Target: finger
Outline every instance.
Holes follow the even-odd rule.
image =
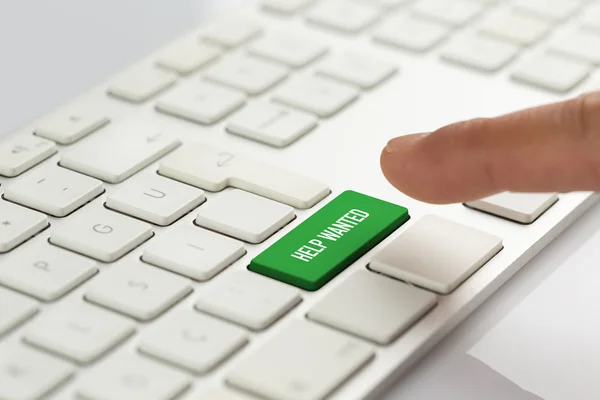
[[[492,119],[478,119],[447,126],[433,133],[403,136],[390,141],[381,156],[381,166],[384,174],[391,184],[404,193],[421,201],[441,204],[471,201],[504,191],[527,192],[544,192],[595,191],[600,189],[600,92],[595,92],[564,102],[533,108]]]

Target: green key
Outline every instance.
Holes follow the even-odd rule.
[[[375,246],[409,219],[408,210],[403,207],[352,191],[345,191],[251,261],[249,266],[250,270],[309,291],[316,291]]]

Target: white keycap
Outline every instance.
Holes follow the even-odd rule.
[[[502,239],[495,236],[437,216],[429,215],[417,221],[386,247],[375,255],[370,264],[371,269],[442,294],[448,294],[454,290],[480,268],[495,256],[503,248]]]
[[[583,18],[583,28],[600,34],[600,4],[596,4],[591,6],[586,9]]]
[[[505,41],[482,35],[469,35],[455,38],[442,52],[442,58],[447,61],[487,72],[494,72],[499,70],[515,59],[520,50],[520,46]]]
[[[109,118],[105,115],[90,109],[90,110],[73,107],[65,110],[61,110],[46,117],[39,122],[35,129],[35,134],[61,144],[66,145],[70,144],[95,131],[109,123]]]
[[[53,155],[57,152],[56,145],[50,141],[30,135],[18,135],[0,142],[0,175],[8,177],[15,177],[35,166]]]
[[[218,387],[203,393],[201,399],[212,400],[256,400],[256,398],[238,391],[235,391],[229,388],[223,387]]]
[[[154,235],[150,225],[102,208],[97,208],[74,216],[64,224],[54,230],[50,238],[51,243],[56,245],[104,262],[113,262],[135,248]]]
[[[73,373],[73,368],[66,362],[21,345],[4,344],[0,349],[0,399],[13,400],[35,400],[44,398],[44,395],[69,379]]]
[[[35,301],[25,296],[7,289],[0,287],[0,337],[7,332],[30,318],[38,312],[38,303]]]
[[[298,139],[316,127],[318,123],[318,119],[314,115],[286,107],[270,102],[263,102],[259,103],[254,103],[235,115],[228,123],[226,129],[231,133],[261,142],[277,147],[285,147]]]
[[[290,222],[295,218],[294,208],[257,195],[236,189],[232,189],[223,193],[200,209],[195,221],[198,225],[250,243],[261,243]]]
[[[204,191],[154,174],[145,178],[129,184],[108,196],[106,203],[107,207],[143,220],[162,226],[168,226],[198,206],[205,201]]]
[[[218,121],[244,105],[246,98],[243,92],[206,82],[202,82],[195,84],[188,84],[173,91],[162,98],[156,105],[156,109],[161,112],[202,124],[212,124]]]
[[[261,33],[261,28],[255,23],[250,21],[236,20],[231,20],[227,21],[220,21],[209,27],[201,34],[201,38],[206,41],[228,48],[236,47],[248,41]]]
[[[315,0],[262,0],[261,4],[263,8],[269,11],[285,14],[292,14],[297,12]]]
[[[110,183],[120,183],[126,179],[179,146],[180,141],[167,132],[148,124],[148,125],[137,122],[128,122],[120,125],[115,125],[98,134],[91,137],[79,145],[71,147],[68,153],[62,157],[59,165]]]
[[[66,216],[103,193],[104,189],[101,181],[80,174],[57,166],[50,166],[44,169],[38,169],[8,186],[4,195],[6,199],[14,202],[57,217],[62,217]]]
[[[545,53],[525,60],[519,64],[515,71],[511,75],[513,80],[557,92],[566,92],[574,88],[587,78],[592,70],[589,64],[570,59],[550,53]]]
[[[203,288],[196,303],[196,308],[202,311],[247,327],[254,330],[261,330],[268,327],[298,304],[301,300],[299,292],[292,287],[247,271],[235,271],[235,272],[214,281]]]
[[[146,66],[127,71],[114,78],[108,89],[109,94],[120,99],[135,103],[141,103],[148,100],[159,93],[173,85],[176,81],[177,75],[172,72],[152,66]]]
[[[123,317],[97,307],[80,302],[72,304],[50,309],[34,320],[25,332],[24,339],[27,343],[60,355],[79,363],[85,364],[94,361],[135,332],[135,324]]]
[[[391,62],[380,59],[376,56],[369,54],[350,51],[335,55],[327,59],[317,67],[317,73],[328,77],[359,86],[362,89],[371,89],[392,75],[397,71],[397,67]]]
[[[44,241],[28,247],[20,249],[11,254],[4,260],[0,269],[0,283],[30,295],[44,301],[52,301],[62,296],[88,279],[98,271],[94,261],[76,254],[57,248]]]
[[[236,56],[225,58],[209,67],[205,72],[206,79],[243,91],[250,95],[257,95],[272,87],[287,77],[288,73],[287,69],[279,65],[248,55],[236,55]]]
[[[0,201],[0,253],[4,253],[10,251],[30,238],[37,234],[48,226],[48,220],[45,215],[5,201]]]
[[[329,117],[340,111],[346,106],[358,98],[359,94],[358,90],[353,86],[322,77],[318,76],[309,76],[295,79],[287,83],[283,86],[275,93],[274,98],[278,102],[309,112],[313,113],[321,117]]]
[[[328,186],[318,181],[257,161],[252,160],[206,143],[190,143],[163,161],[159,167],[160,174],[213,192],[219,191],[231,186],[301,209],[310,208],[327,196],[330,192]]]
[[[543,18],[550,21],[562,21],[568,18],[576,12],[582,5],[582,0],[514,0],[514,7],[523,12],[529,13]]]
[[[85,295],[86,300],[91,302],[130,316],[139,320],[149,320],[154,318],[186,296],[192,289],[188,280],[155,267],[149,266],[136,259],[117,266],[108,271],[103,271],[92,283]]]
[[[158,56],[157,64],[180,74],[185,75],[192,73],[220,57],[221,51],[216,47],[201,43],[196,40],[185,39],[187,40],[177,42],[166,49]]]
[[[192,310],[182,310],[168,315],[141,336],[139,347],[141,352],[200,374],[210,371],[245,345],[248,341],[246,333],[243,329],[230,325],[215,318],[207,316]]]
[[[526,46],[532,45],[540,40],[550,32],[553,25],[542,18],[509,10],[491,15],[482,22],[480,29],[484,33],[520,44]]]
[[[374,40],[381,43],[417,52],[424,52],[430,50],[447,37],[450,32],[450,28],[442,24],[427,20],[417,18],[407,15],[398,15],[385,20],[375,31],[374,36]]]
[[[236,387],[268,398],[292,400],[323,400],[335,389],[364,366],[373,358],[374,354],[371,348],[349,337],[323,327],[304,321],[297,321],[287,327],[246,360],[229,375],[228,382]]]
[[[380,14],[381,10],[376,7],[371,6],[357,2],[353,2],[342,0],[327,0],[318,4],[309,10],[307,17],[309,22],[333,29],[348,33],[355,33],[365,28],[377,20]]]
[[[412,12],[417,15],[429,18],[436,21],[455,27],[461,26],[467,23],[480,14],[484,9],[486,5],[467,0],[420,0],[412,7]]]
[[[85,399],[96,400],[172,400],[189,387],[190,381],[183,373],[138,355],[130,354],[121,354],[110,359],[85,375],[78,385],[77,394]]]
[[[580,31],[570,32],[559,37],[549,43],[549,48],[553,51],[582,61],[591,63],[600,66],[600,34],[585,32],[587,31]]]
[[[146,248],[142,257],[143,261],[177,273],[199,281],[205,281],[210,279],[244,255],[246,252],[242,243],[222,235],[190,225],[183,225],[168,231],[154,241]]]
[[[533,223],[538,218],[558,201],[558,195],[554,193],[549,194],[541,193],[514,193],[506,192],[475,201],[466,203],[467,206],[478,210],[511,220],[525,224]]]
[[[388,345],[407,330],[432,308],[437,304],[436,296],[431,293],[374,273],[364,271],[360,271],[349,278],[333,290],[313,308],[309,311],[308,318],[351,334],[356,335],[381,345]]]
[[[278,62],[288,65],[290,67],[297,68],[305,66],[320,57],[328,51],[327,45],[313,38],[301,35],[278,32],[260,39],[252,43],[249,47],[250,53]]]

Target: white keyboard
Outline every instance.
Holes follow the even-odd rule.
[[[600,89],[600,0],[263,0],[186,35],[78,97],[7,136],[0,146],[0,399],[183,400],[341,400],[375,398],[597,200],[593,193],[501,194],[467,204],[432,206],[408,198],[391,187],[379,172],[379,155],[387,140],[396,135],[429,130],[460,119],[496,114]]]

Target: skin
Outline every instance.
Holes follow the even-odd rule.
[[[380,162],[382,170],[388,181],[400,191],[420,201],[436,204],[446,204],[471,201],[501,192],[549,192],[600,191],[600,92],[592,92],[567,101],[528,109],[496,118],[478,119],[462,122],[444,127],[434,132],[408,135],[392,139],[382,151]]]

